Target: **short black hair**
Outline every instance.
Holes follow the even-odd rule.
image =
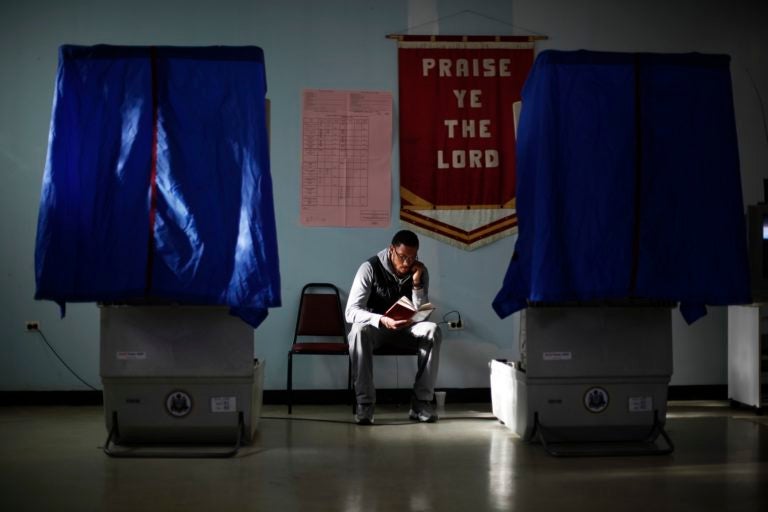
[[[419,240],[416,234],[409,230],[399,230],[393,237],[391,242],[392,246],[396,247],[400,245],[406,245],[404,246],[419,248]]]

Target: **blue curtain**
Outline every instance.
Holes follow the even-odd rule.
[[[748,262],[737,143],[728,57],[723,55],[683,54],[646,54],[546,51],[539,55],[524,88],[518,135],[517,198],[519,237],[501,288],[492,305],[502,318],[535,302],[607,301],[633,299],[680,302],[682,314],[689,323],[706,313],[705,305],[750,303]]]
[[[47,160],[43,180],[35,254],[36,298],[65,302],[132,302],[167,301],[191,304],[224,304],[256,328],[267,315],[267,308],[280,306],[280,282],[265,107],[266,81],[263,53],[258,47],[122,47],[101,45],[89,47],[65,45],[60,48]]]

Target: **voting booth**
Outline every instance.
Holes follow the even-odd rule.
[[[69,302],[101,304],[101,371],[108,438],[104,451],[113,456],[136,454],[116,447],[169,443],[230,444],[227,455],[252,438],[259,418],[264,362],[254,360],[254,330],[267,318],[269,308],[280,306],[280,276],[269,155],[264,54],[257,46],[174,47],[170,46],[61,45],[59,53],[48,150],[41,194],[35,253],[36,299],[56,301],[64,317]],[[162,455],[187,456],[195,452],[167,451]]]
[[[707,305],[750,304],[749,273],[729,56],[696,53],[670,54],[547,50],[539,53],[524,86],[517,135],[517,189],[518,239],[493,307],[501,319],[521,310],[521,359],[512,363],[491,362],[495,414],[523,438],[541,441],[553,453],[667,453],[673,449],[664,429],[667,388],[672,369],[670,307],[676,307],[689,325],[707,313]],[[718,215],[708,215],[712,204],[718,204]],[[610,445],[587,447],[588,443]]]
[[[200,455],[233,455],[240,446],[251,442],[258,425],[262,401],[264,362],[254,359],[253,327],[229,314],[227,307],[205,306],[177,306],[160,305],[156,306],[100,306],[101,342],[100,367],[104,393],[104,408],[106,425],[109,435],[105,448],[109,455],[117,456],[142,453],[128,448],[166,445],[164,454],[180,456],[193,453]],[[182,449],[180,445],[220,446],[224,449],[190,451],[188,446]]]
[[[541,442],[552,455],[658,454],[671,452],[674,446],[664,430],[668,386],[672,370],[672,341],[670,307],[558,307],[530,307],[522,312],[520,326],[521,360],[513,362],[495,360],[490,363],[493,414],[524,440]]]

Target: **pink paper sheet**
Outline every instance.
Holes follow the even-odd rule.
[[[302,96],[301,224],[307,226],[386,227],[391,223],[391,148],[392,126],[392,95],[388,92],[349,91],[305,89]]]

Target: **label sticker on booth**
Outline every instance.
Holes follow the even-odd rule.
[[[143,360],[147,359],[147,353],[144,351],[119,351],[115,353],[118,360]]]
[[[230,396],[228,397],[211,397],[211,412],[216,413],[237,412],[236,396]]]
[[[651,396],[639,396],[637,397],[629,397],[628,402],[628,406],[629,412],[651,412],[653,409],[653,401]]]
[[[572,351],[552,351],[550,352],[543,352],[543,360],[548,361],[553,361],[572,360]]]

